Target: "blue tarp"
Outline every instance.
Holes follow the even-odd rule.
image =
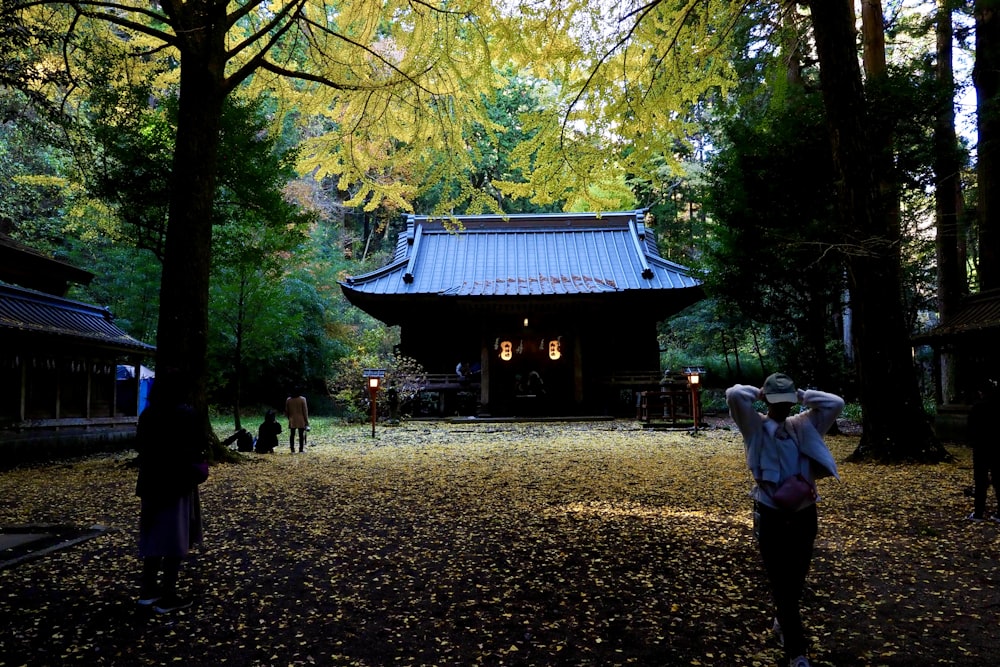
[[[155,372],[144,366],[140,366],[139,393],[137,399],[137,414],[141,414],[148,404],[148,398],[151,387],[155,377]],[[118,381],[131,380],[134,376],[134,367],[122,364],[117,366],[116,377]],[[120,393],[120,399],[131,400],[131,395],[126,398]]]

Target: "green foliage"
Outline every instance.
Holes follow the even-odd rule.
[[[919,316],[922,312],[937,311],[937,261],[934,235],[926,231],[927,222],[935,217],[934,189],[938,181],[934,171],[936,149],[933,129],[936,121],[935,113],[941,104],[951,104],[952,91],[944,91],[936,77],[932,63],[916,60],[908,67],[890,67],[887,77],[874,86],[871,94],[893,132],[897,178],[900,201],[902,273],[901,287],[908,329],[914,333],[920,330]],[[967,168],[969,161],[968,146],[954,146],[960,164]]]
[[[718,386],[738,381],[744,382],[758,375],[763,376],[762,368],[772,363],[768,328],[725,307],[724,303],[708,297],[660,324],[658,336],[661,350],[661,364],[663,368],[679,368],[691,365],[704,366],[709,371],[707,383]]]
[[[789,106],[758,117],[749,114],[731,119],[724,124],[725,140],[712,163],[709,211],[717,225],[706,255],[706,289],[719,301],[717,312],[726,311],[731,319],[760,323],[753,336],[755,346],[767,345],[771,365],[828,387],[843,363],[843,354],[830,354],[830,342],[842,339],[835,326],[843,292],[843,256],[838,250],[842,241],[834,205],[833,168],[819,97],[803,94],[789,100]]]
[[[63,142],[59,140],[57,126],[32,111],[24,94],[18,91],[0,88],[0,231],[11,235],[44,251],[57,248],[62,217],[72,196],[66,176],[70,159]]]
[[[65,242],[72,247],[68,258],[72,264],[86,268],[95,274],[94,280],[86,287],[77,287],[70,293],[73,298],[107,307],[115,317],[116,324],[135,338],[151,344],[155,342],[158,316],[160,265],[157,259],[149,251],[115,243],[105,236],[99,235],[85,239],[67,238]]]
[[[16,90],[22,101],[22,108],[14,113],[19,116],[22,110],[30,109],[32,113],[40,113],[50,118],[58,117],[61,112],[57,103],[47,95],[51,88],[65,89],[71,83],[67,73],[56,67],[52,67],[46,62],[53,52],[58,49],[64,37],[60,22],[52,19],[61,13],[59,8],[41,10],[33,12],[19,11],[15,3],[5,0],[0,6],[0,97],[4,97],[12,90]],[[0,114],[0,125],[11,117],[6,108]]]
[[[164,252],[176,123],[176,99],[169,95],[158,104],[152,106],[149,101],[154,95],[151,81],[143,81],[129,85],[116,85],[109,80],[114,62],[103,61],[103,67],[92,63],[92,75],[98,83],[85,103],[91,120],[89,138],[79,150],[88,150],[93,158],[82,164],[90,194],[111,208],[121,223],[118,233],[132,245],[149,250],[162,260]]]
[[[856,423],[862,423],[862,410],[860,404],[852,402],[853,403],[846,403],[841,417]]]
[[[279,138],[268,131],[270,120],[264,113],[262,101],[230,98],[224,108],[219,183],[214,209],[213,260],[208,337],[209,400],[239,406],[245,390],[252,401],[277,406],[293,384],[321,387],[332,350],[327,334],[326,301],[310,283],[310,274],[303,268],[318,258],[305,250],[312,216],[287,200],[283,188],[294,177],[294,149],[278,149]],[[176,100],[168,97],[157,107],[148,106],[148,90],[142,85],[95,93],[90,100],[93,109],[102,111],[94,129],[101,160],[90,181],[95,195],[105,198],[123,217],[127,241],[162,253],[171,174]],[[145,332],[155,332],[155,320],[148,322],[148,307],[156,298],[122,305],[119,313],[126,324],[142,312]],[[141,275],[149,261],[137,269],[116,275]],[[96,291],[95,296],[109,298],[110,293]],[[111,113],[122,107],[131,113]],[[115,252],[105,243],[109,256]]]
[[[400,405],[404,405],[415,399],[425,370],[413,359],[397,354],[394,350],[398,335],[398,331],[386,329],[382,324],[374,324],[357,332],[353,349],[334,364],[331,375],[328,379],[328,388],[345,420],[356,421],[368,419],[370,414],[370,397],[363,375],[364,369],[384,369],[386,373],[377,400],[377,412],[384,416],[389,414],[387,389],[392,386],[397,391]]]
[[[258,401],[278,402],[291,382],[349,378],[367,364],[392,365],[392,355],[372,359],[364,349],[391,347],[392,334],[347,304],[336,285],[340,277],[380,265],[392,248],[393,227],[409,207],[471,213],[492,208],[513,212],[650,205],[664,257],[701,267],[705,242],[712,301],[661,328],[664,365],[706,365],[713,377],[744,378],[779,367],[831,387],[844,375],[837,325],[843,278],[827,137],[819,101],[786,80],[787,48],[804,37],[794,23],[780,23],[775,2],[749,5],[688,0],[678,3],[651,2],[642,12],[611,12],[601,3],[522,4],[520,15],[480,3],[305,3],[274,31],[262,30],[264,14],[246,13],[228,25],[229,52],[217,54],[223,91],[263,99],[266,106],[231,99],[223,111],[218,195],[209,221],[216,225],[209,337],[212,398],[231,401],[241,385]],[[129,2],[91,20],[82,15],[72,57],[81,87],[65,98],[90,122],[73,135],[93,142],[80,164],[104,210],[74,191],[64,154],[30,136],[27,115],[0,127],[0,218],[45,249],[71,252],[100,274],[88,292],[141,337],[155,331],[156,265],[133,245],[162,254],[177,120],[176,74],[194,55],[168,8],[208,6],[170,1],[131,15]],[[907,219],[905,288],[913,319],[930,297],[932,249],[915,224],[929,208],[919,191],[931,183],[928,166],[930,73],[918,60],[909,72],[894,73],[873,95],[882,105],[881,121],[896,134]],[[281,196],[292,159],[336,196],[373,215],[349,244],[335,214],[315,224],[309,243],[302,234],[308,220]],[[0,13],[0,59],[35,64],[55,42],[57,20],[46,30],[42,10],[31,16],[36,42],[25,42],[13,14]],[[285,128],[296,127],[301,135],[265,133],[264,116]],[[0,105],[6,120],[24,98],[5,95]],[[718,149],[708,172],[700,171],[705,154]],[[39,5],[57,15],[60,2]],[[344,259],[347,245],[360,262]]]
[[[534,203],[523,197],[509,197],[499,186],[504,183],[524,183],[526,169],[532,169],[534,161],[529,159],[524,167],[512,164],[512,156],[517,146],[528,141],[535,135],[525,126],[522,118],[543,108],[543,82],[531,79],[508,68],[501,74],[507,84],[481,97],[486,118],[484,122],[474,122],[466,131],[466,140],[469,147],[470,163],[462,169],[461,175],[447,179],[431,179],[413,201],[414,209],[422,211],[445,211],[455,214],[473,214],[497,210],[506,213],[526,213],[557,212],[563,210],[563,201],[555,201],[544,204]],[[431,171],[439,169],[452,160],[452,156],[434,151],[430,159],[434,166]]]
[[[682,151],[679,156],[685,160],[683,174],[678,173],[676,166],[662,157],[654,159],[646,172],[629,178],[629,185],[636,194],[636,198],[647,205],[649,213],[649,223],[655,230],[659,253],[665,258],[696,269],[701,263],[701,247],[706,237],[707,221],[701,203],[706,195],[707,186],[702,165],[696,162],[689,151]]]
[[[308,373],[308,366],[322,367],[326,347],[317,339],[311,319],[319,317],[322,324],[324,307],[315,290],[301,284],[287,269],[298,269],[310,255],[304,252],[311,216],[284,199],[283,186],[295,176],[292,167],[294,153],[277,151],[277,138],[268,133],[268,122],[261,111],[259,102],[232,100],[223,114],[223,156],[220,162],[220,188],[215,210],[218,217],[213,238],[213,268],[210,295],[209,361],[211,371],[210,395],[215,400],[229,400],[239,411],[245,384],[256,398],[265,390],[272,405],[295,384],[316,385],[323,372]],[[275,387],[275,378],[283,380]]]

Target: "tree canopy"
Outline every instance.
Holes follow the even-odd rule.
[[[247,194],[231,190],[233,161],[249,154],[226,148],[226,109],[250,99],[268,114],[273,138],[296,148],[296,171],[333,195],[364,222],[364,258],[376,231],[389,232],[388,217],[420,206],[433,213],[651,206],[666,233],[668,256],[715,269],[708,284],[718,299],[746,317],[756,346],[758,325],[803,344],[786,359],[819,383],[837,373],[824,359],[846,326],[867,428],[864,451],[896,457],[935,455],[908,354],[919,289],[904,290],[918,263],[920,192],[933,182],[931,152],[960,154],[954,138],[933,144],[928,121],[954,90],[934,87],[928,64],[938,57],[928,36],[952,9],[929,4],[886,20],[879,2],[865,2],[857,16],[848,4],[692,0],[610,3],[466,0],[359,2],[327,0],[227,1],[4,0],[0,13],[0,81],[36,103],[46,120],[70,118],[67,144],[81,146],[81,132],[99,149],[88,176],[94,194],[132,229],[131,241],[163,257],[157,342],[160,363],[185,369],[196,379],[190,394],[204,408],[207,379],[211,277],[241,283],[220,267],[252,261],[252,255],[218,254],[248,221]],[[992,4],[977,2],[978,54],[990,63]],[[990,199],[979,184],[982,261],[992,261]],[[903,70],[894,73],[884,37],[887,26],[895,36]],[[979,68],[981,107],[995,96],[987,70]],[[837,322],[846,284],[852,322]],[[926,91],[904,103],[895,88]],[[883,382],[899,388],[897,400],[885,401]],[[981,180],[990,174],[988,158],[980,162]],[[979,271],[990,287],[991,266]],[[754,274],[761,265],[783,269]],[[174,103],[170,121],[161,111]]]

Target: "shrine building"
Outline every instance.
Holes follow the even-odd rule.
[[[656,387],[661,376],[657,324],[704,297],[699,279],[687,268],[660,257],[653,233],[644,225],[646,210],[594,214],[471,215],[446,218],[410,215],[391,262],[377,270],[345,279],[340,285],[348,301],[388,325],[400,327],[400,354],[416,359],[428,374],[427,388],[441,391],[441,414],[518,415],[610,415],[635,413],[634,392]],[[450,392],[472,395],[474,405],[460,404],[449,398]]]
[[[112,315],[106,308],[65,298],[72,283],[88,285],[94,274],[44,255],[0,233],[0,463],[37,460],[118,448],[133,441],[144,387],[142,362],[155,356],[155,348],[136,339],[117,326]]]

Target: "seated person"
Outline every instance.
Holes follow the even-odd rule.
[[[242,428],[236,435],[237,450],[241,452],[253,452],[254,444],[253,436],[249,432]]]
[[[265,415],[264,422],[259,426],[256,444],[256,453],[273,453],[278,444],[278,435],[282,430],[281,424],[276,419],[276,414],[274,410],[268,410]]]
[[[528,393],[538,396],[545,394],[544,383],[539,373],[533,370],[528,374]]]

